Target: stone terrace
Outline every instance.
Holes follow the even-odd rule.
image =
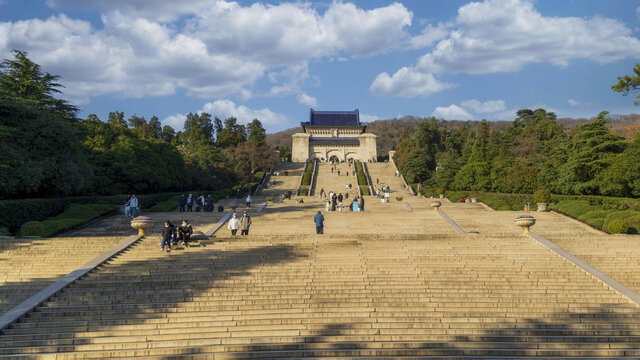
[[[442,209],[465,230],[478,230],[478,234],[456,234],[446,221],[429,207],[431,200],[405,197],[413,212],[400,202],[383,204],[368,196],[364,213],[324,212],[322,202],[315,197],[306,197],[302,205],[293,200],[267,206],[262,213],[251,210],[254,222],[249,236],[231,236],[224,227],[214,236],[168,254],[159,252],[157,230],[48,301],[0,334],[0,357],[73,358],[193,358],[237,359],[260,358],[501,358],[640,358],[640,308],[622,295],[520,232],[513,224],[516,212],[494,212],[479,204],[452,204],[444,200]],[[640,270],[637,254],[623,242],[634,238],[600,235],[556,214],[535,214],[540,221],[531,229],[591,260],[615,277],[628,276],[632,287],[632,273]],[[315,236],[312,216],[321,209],[326,217],[326,235]],[[625,261],[618,271],[611,259],[619,256]],[[598,257],[597,246],[603,246],[605,258]],[[205,214],[211,221],[223,214]],[[582,245],[598,239],[602,240],[586,248]],[[203,219],[200,228],[212,225]]]

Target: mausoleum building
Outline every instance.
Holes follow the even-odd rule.
[[[366,132],[367,123],[361,123],[358,108],[354,111],[317,111],[310,109],[309,122],[300,122],[304,132],[292,135],[292,162],[303,162],[307,160],[319,159],[321,161],[346,161],[350,159],[365,161],[376,161],[377,157],[376,146],[376,135]]]

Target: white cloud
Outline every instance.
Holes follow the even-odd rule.
[[[461,103],[460,105],[466,108],[470,109],[475,113],[480,114],[497,113],[506,110],[506,104],[504,100],[492,100],[483,102],[473,99],[470,100],[467,100]]]
[[[443,39],[450,33],[444,24],[440,23],[436,28],[431,25],[427,25],[419,35],[412,37],[409,41],[409,47],[413,49],[418,49],[432,46],[436,42]]]
[[[477,74],[518,71],[529,63],[550,63],[556,66],[567,66],[572,60],[587,59],[602,63],[607,63],[625,58],[640,58],[640,40],[632,35],[632,30],[617,20],[596,16],[592,18],[564,17],[552,17],[544,16],[537,11],[530,0],[487,0],[480,2],[472,2],[458,8],[458,15],[444,39],[440,40],[431,51],[419,58],[415,66],[403,67],[392,76],[382,73],[375,79],[371,87],[372,91],[379,88],[375,85],[380,81],[385,81],[385,88],[400,88],[405,81],[407,73],[411,72],[413,78],[443,73],[462,73]],[[410,41],[416,47],[420,45],[428,46],[431,40],[443,37],[442,28],[428,25],[423,33]],[[426,96],[435,91],[425,91],[419,95]],[[379,95],[392,96],[392,93],[378,92]]]
[[[571,17],[545,17],[535,10],[532,2],[527,0],[487,0],[483,2],[473,2],[459,8],[456,21],[457,29],[451,32],[448,38],[438,43],[434,50],[419,59],[417,68],[425,72],[437,73],[444,72],[463,72],[476,74],[519,70],[527,64],[534,62],[547,62],[559,66],[567,66],[572,59],[590,59],[603,64],[628,57],[640,57],[640,40],[631,36],[632,31],[622,23],[615,20],[596,16],[590,19]]]
[[[568,99],[568,102],[570,106],[579,106],[581,103],[579,101],[572,99]]]
[[[431,116],[441,119],[450,120],[469,120],[474,119],[472,115],[464,109],[454,104],[452,104],[447,107],[436,107]]]
[[[412,98],[418,96],[427,96],[433,93],[439,92],[457,86],[454,84],[440,82],[431,74],[418,72],[413,68],[404,67],[399,70],[392,76],[385,72],[378,75],[371,85],[370,90],[374,95],[385,97],[401,97]]]
[[[305,93],[302,93],[297,96],[297,99],[298,103],[312,107],[317,107],[318,105],[317,99]]]
[[[53,16],[45,20],[34,19],[0,23],[0,56],[8,57],[12,48],[27,50],[32,58],[48,72],[61,75],[65,86],[65,96],[76,102],[88,102],[92,97],[105,94],[115,94],[122,97],[142,97],[174,94],[177,89],[185,89],[188,95],[204,98],[226,98],[231,96],[243,101],[256,94],[252,86],[267,72],[283,70],[278,82],[269,92],[257,95],[276,96],[300,95],[305,82],[314,78],[308,74],[307,64],[312,58],[365,56],[384,52],[397,47],[407,37],[406,28],[411,23],[412,13],[399,3],[370,10],[361,9],[350,3],[333,2],[321,15],[310,3],[300,2],[269,5],[258,3],[248,6],[221,0],[187,0],[178,2],[165,0],[47,0],[48,5],[57,9],[97,9],[102,12],[102,28],[95,28],[87,21],[72,19],[64,15]],[[289,70],[293,71],[290,76],[285,73]]]
[[[361,113],[359,114],[361,122],[372,122],[380,119],[378,116]]]
[[[255,110],[243,105],[238,105],[227,99],[222,100],[218,100],[204,104],[202,108],[196,113],[201,113],[205,112],[210,114],[213,118],[217,117],[223,120],[230,117],[235,117],[240,124],[246,124],[250,122],[254,119],[259,119],[264,126],[273,129],[287,128],[290,124],[289,120],[285,115],[278,113],[266,108]],[[165,118],[160,122],[164,125],[170,125],[177,131],[183,129],[186,114],[175,114]]]

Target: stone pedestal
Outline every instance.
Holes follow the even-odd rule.
[[[145,235],[145,231],[153,226],[152,220],[150,218],[140,216],[142,217],[137,217],[132,220],[131,222],[131,226],[136,229],[138,230],[138,236],[142,236]]]
[[[535,224],[536,220],[534,217],[527,215],[521,215],[514,220],[514,223],[518,226],[522,228],[523,235],[529,233],[529,228]]]
[[[292,162],[305,162],[309,157],[309,143],[310,135],[305,133],[297,133],[292,136]]]
[[[360,144],[359,149],[359,160],[363,162],[369,162],[369,161],[373,162],[377,161],[376,134],[364,133],[358,136]]]

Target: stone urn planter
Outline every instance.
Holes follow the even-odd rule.
[[[431,203],[431,207],[436,211],[438,211],[440,206],[441,206],[441,202],[436,200],[437,201],[432,201]]]
[[[138,230],[138,236],[142,236],[145,235],[145,230],[150,229],[153,225],[152,219],[146,216],[139,216],[135,218],[130,223],[132,227]]]
[[[442,199],[444,199],[444,194],[439,194],[439,198]]]
[[[477,198],[473,197],[471,199],[471,203],[477,203]]]
[[[519,215],[514,221],[514,223],[518,226],[522,228],[522,230],[523,234],[527,234],[529,232],[529,228],[535,224],[536,220],[533,216],[529,215]]]
[[[542,212],[547,212],[548,210],[548,203],[537,203],[537,211]]]

